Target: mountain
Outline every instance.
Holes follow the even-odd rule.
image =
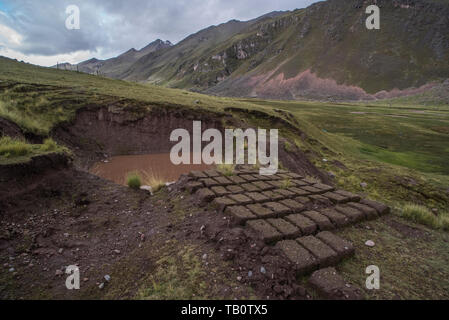
[[[173,44],[169,41],[163,41],[159,39],[138,50],[133,48],[122,54],[117,57],[106,60],[99,60],[94,58],[80,63],[77,65],[72,65],[68,63],[59,64],[59,69],[72,70],[76,70],[91,74],[100,74],[107,77],[114,78],[121,78],[122,74],[128,70],[136,61],[145,56],[154,52],[173,46]]]
[[[235,20],[199,31],[175,45],[142,54],[131,51],[110,61],[108,65],[100,68],[102,74],[115,78],[141,82],[149,82],[166,86],[204,92],[218,95],[283,99],[313,98],[317,99],[362,99],[389,98],[425,92],[449,77],[449,0],[328,0],[316,3],[307,8],[286,12],[274,12],[253,20],[243,22]],[[368,30],[364,24],[368,16],[365,12],[367,5],[377,3],[381,11],[381,30]]]

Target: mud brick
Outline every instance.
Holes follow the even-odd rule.
[[[208,170],[204,171],[204,174],[208,175],[207,176],[212,178],[215,177],[221,176],[221,173],[216,170]]]
[[[250,193],[245,193],[246,196],[253,200],[253,202],[260,203],[266,202],[271,200],[270,199],[261,193],[257,192],[248,192]]]
[[[320,203],[326,205],[332,205],[332,202],[327,198],[321,195],[312,195],[308,197],[312,200],[312,201]]]
[[[321,190],[311,186],[304,186],[300,188],[306,191],[311,193],[312,194],[319,194],[323,192]]]
[[[245,180],[240,177],[235,175],[236,176],[231,176],[227,178],[235,184],[241,184],[246,183],[246,180]]]
[[[294,239],[299,237],[302,235],[300,229],[294,225],[287,221],[282,219],[268,219],[267,221],[273,226],[282,234],[285,239]]]
[[[316,235],[316,237],[325,243],[333,249],[339,255],[339,259],[347,258],[355,254],[355,249],[352,243],[330,232],[326,231],[324,231]]]
[[[225,211],[228,206],[232,206],[237,204],[235,201],[226,197],[220,197],[214,199],[212,205],[216,208],[219,213],[221,213],[225,212]]]
[[[271,176],[266,175],[262,175],[258,174],[253,176],[256,178],[257,178],[258,181],[269,181],[271,180]]]
[[[269,203],[264,203],[264,206],[269,209],[273,211],[276,215],[277,217],[281,217],[288,214],[292,213],[292,210],[284,205],[280,203],[274,202],[267,202]]]
[[[343,214],[353,223],[359,222],[363,220],[365,217],[364,213],[352,207],[348,206],[342,206],[340,205],[335,207],[336,208],[334,209]]]
[[[287,240],[276,243],[276,247],[281,250],[294,266],[298,276],[307,273],[311,272],[317,269],[318,265],[317,261],[311,253],[301,246],[295,241],[291,240]]]
[[[324,194],[323,195],[323,196],[331,200],[332,202],[337,204],[349,202],[350,200],[350,198],[348,198],[339,194],[332,192],[328,192]]]
[[[323,298],[331,300],[364,300],[363,293],[360,288],[349,284],[344,281],[343,277],[340,276],[334,268],[325,268],[314,272],[309,279],[309,283]]]
[[[298,187],[309,186],[309,184],[301,180],[293,180],[292,183],[296,185]]]
[[[245,183],[247,184],[242,184],[241,187],[246,190],[244,191],[251,192],[256,192],[261,191],[255,184],[251,183]]]
[[[262,193],[272,201],[276,201],[284,199],[284,195],[283,197],[281,194],[270,191],[266,191]]]
[[[300,214],[292,214],[294,215],[289,215],[285,217],[286,220],[292,223],[298,227],[299,227],[303,235],[310,235],[315,234],[318,228],[318,227],[315,222],[308,218]]]
[[[260,204],[253,204],[251,205],[247,205],[246,208],[247,208],[256,216],[261,219],[274,218],[276,217],[276,214],[271,210],[265,207],[264,207]]]
[[[264,220],[252,220],[247,222],[247,225],[253,230],[258,233],[260,237],[265,243],[269,244],[278,241],[282,239],[282,235],[279,231]]]
[[[199,189],[204,187],[204,184],[201,182],[197,181],[193,181],[186,184],[186,190],[191,194],[195,193]]]
[[[201,182],[207,187],[219,186],[219,183],[213,179],[211,178],[206,178],[204,179],[200,179],[200,183]]]
[[[224,186],[228,186],[233,184],[234,183],[227,178],[228,177],[221,176],[220,177],[216,177],[214,178],[218,183],[219,185]]]
[[[285,198],[290,198],[290,199],[298,195],[294,194],[296,193],[290,191],[286,189],[276,189],[272,191],[279,194],[280,194]]]
[[[320,211],[320,213],[328,218],[336,227],[340,228],[346,226],[350,224],[350,220],[344,215],[331,208],[330,208]]]
[[[286,174],[292,179],[303,179],[304,177],[300,175],[295,173],[290,172]]]
[[[313,201],[310,198],[302,196],[298,197],[297,196],[294,200],[301,203],[301,204],[306,205],[311,203]]]
[[[257,181],[259,182],[254,182],[253,185],[257,186],[260,190],[265,191],[271,190],[275,188],[275,187],[267,183],[262,181]]]
[[[290,172],[288,171],[283,169],[279,169],[276,171],[280,174],[286,174]]]
[[[335,229],[335,227],[327,217],[315,211],[308,211],[301,213],[305,216],[309,218],[315,222],[318,226],[321,232],[322,231],[326,231]]]
[[[305,196],[310,195],[310,192],[308,192],[300,188],[294,187],[288,188],[288,190],[292,192],[293,192],[298,196]]]
[[[362,202],[361,203],[369,206],[375,209],[379,214],[380,215],[385,215],[390,213],[390,208],[384,204],[375,201],[364,199],[360,201]]]
[[[190,176],[197,179],[203,178],[207,178],[208,177],[204,172],[198,171],[192,171],[189,173],[189,177]]]
[[[237,185],[232,185],[225,188],[231,193],[234,194],[239,194],[244,192],[245,190],[241,187]]]
[[[233,222],[233,223],[243,225],[249,220],[254,220],[258,218],[250,211],[246,208],[242,206],[231,206],[226,208],[226,214],[230,215]]]
[[[211,189],[216,195],[220,197],[230,194],[230,192],[223,187],[222,186],[218,186],[216,187],[212,187]]]
[[[316,183],[318,184],[314,184],[313,187],[321,190],[324,192],[331,192],[335,190],[335,188],[331,186],[320,183]]]
[[[283,182],[279,180],[275,180],[277,181],[268,181],[266,182],[276,188],[281,188],[283,186]]]
[[[309,185],[313,185],[319,183],[316,181],[318,180],[310,177],[307,177],[304,179],[301,180],[303,181],[309,184]]]
[[[280,203],[292,209],[294,213],[299,213],[305,210],[305,206],[302,204],[294,200],[288,199],[280,201]]]
[[[289,175],[285,174],[279,174],[279,171],[277,175],[277,176],[281,178],[283,180],[291,180],[291,177]]]
[[[199,200],[201,204],[206,204],[210,202],[216,197],[214,192],[213,192],[208,188],[202,188],[197,191],[196,195]]]
[[[278,175],[276,174],[277,175],[272,175],[270,176],[270,180],[274,181],[281,180],[283,179]]]
[[[363,212],[365,214],[366,218],[371,220],[374,219],[378,218],[378,214],[376,210],[375,209],[363,204],[356,202],[351,202],[347,204],[348,206],[356,209]]]
[[[248,182],[252,182],[259,181],[258,178],[257,178],[253,175],[246,174],[244,175],[239,176],[244,179]]]
[[[238,203],[236,204],[243,205],[252,204],[253,202],[254,201],[243,194],[231,194],[233,195],[229,195],[228,197],[236,202]]]
[[[308,236],[297,239],[298,243],[309,251],[317,258],[318,262],[320,268],[325,268],[337,264],[339,260],[337,253],[333,249],[323,242],[317,238],[313,236]]]
[[[339,194],[348,198],[350,198],[350,201],[353,202],[358,202],[362,199],[361,198],[359,195],[346,191],[342,190],[338,190],[334,192],[338,194]]]

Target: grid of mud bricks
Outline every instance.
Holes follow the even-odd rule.
[[[219,212],[229,215],[233,224],[246,226],[256,232],[262,240],[271,245],[276,245],[289,259],[299,275],[335,265],[341,260],[354,254],[354,247],[351,243],[330,232],[337,229],[366,220],[377,218],[381,215],[388,214],[390,210],[385,204],[363,199],[359,196],[343,190],[336,190],[332,187],[294,173],[281,170],[274,176],[261,176],[253,169],[236,170],[232,176],[226,176],[215,170],[190,172],[191,181],[187,184],[186,188],[190,193],[195,194],[201,205],[206,206],[212,204]]]

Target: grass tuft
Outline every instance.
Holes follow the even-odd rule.
[[[6,158],[26,156],[32,153],[32,146],[24,141],[18,139],[14,139],[10,137],[5,136],[1,138],[0,139],[0,156],[2,156]]]
[[[132,172],[127,175],[127,185],[131,188],[136,190],[140,188],[142,184],[140,175],[136,172]]]
[[[438,215],[436,215],[430,210],[427,207],[415,204],[407,204],[402,208],[401,212],[401,216],[406,219],[416,223],[425,225],[433,229],[439,229],[449,231],[449,214],[445,213],[441,213]]]
[[[152,192],[155,193],[156,193],[165,187],[166,185],[165,181],[159,177],[153,172],[145,171],[144,174],[144,184],[151,187]]]
[[[232,164],[220,164],[218,165],[217,166],[217,170],[225,176],[232,176],[234,175],[234,171],[236,166]]]

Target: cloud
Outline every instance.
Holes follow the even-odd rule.
[[[275,10],[291,10],[307,6],[316,1],[312,0],[173,0],[166,1],[152,0],[32,0],[0,0],[0,46],[6,47],[9,51],[18,53],[26,62],[39,56],[41,61],[53,61],[66,56],[72,60],[85,55],[78,52],[90,52],[90,57],[105,58],[115,56],[133,47],[139,49],[158,38],[176,43],[191,34],[209,26],[219,24],[233,19],[248,20]],[[66,7],[73,4],[80,8],[80,30],[69,30],[65,27]]]

